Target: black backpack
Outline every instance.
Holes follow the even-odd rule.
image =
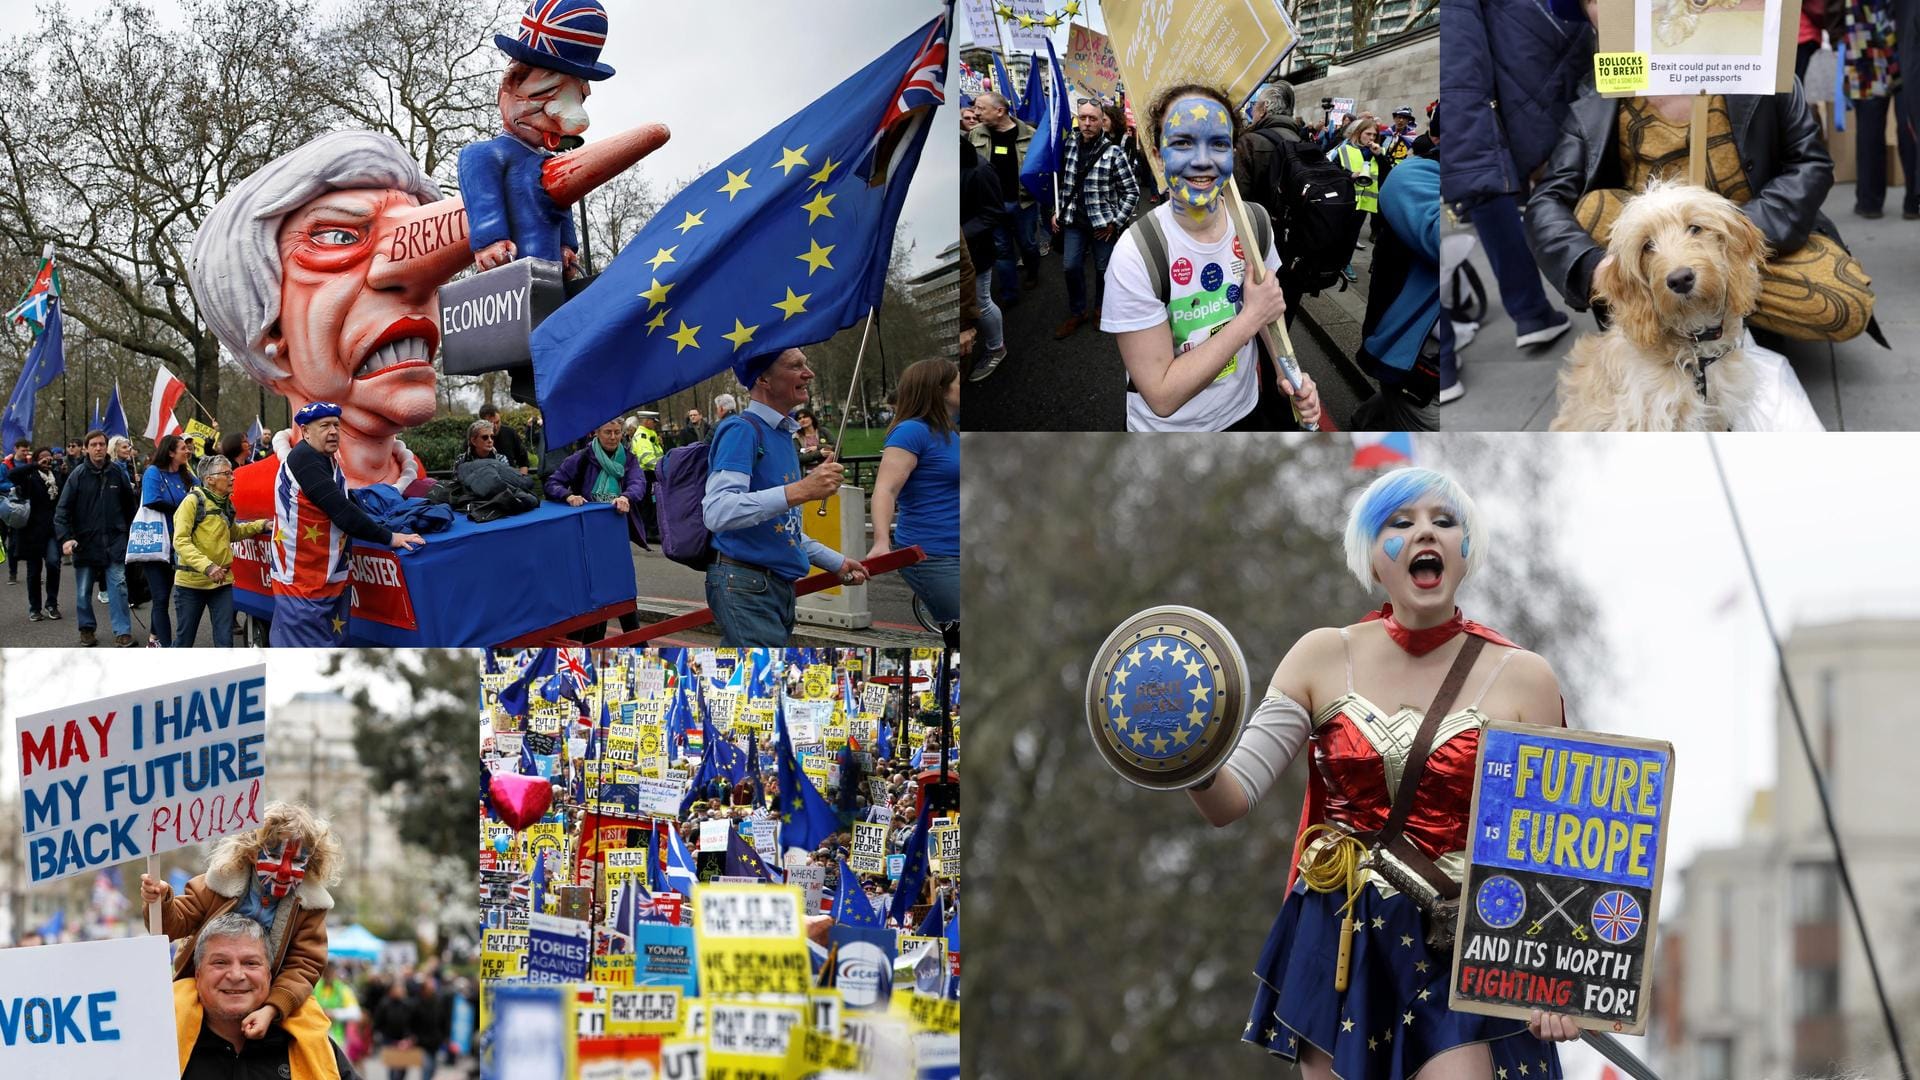
[[[1283,265],[1282,278],[1302,293],[1311,294],[1338,283],[1344,288],[1343,269],[1350,263],[1364,218],[1357,209],[1353,179],[1339,165],[1326,159],[1313,143],[1287,141],[1274,129],[1259,129],[1252,133],[1274,145],[1269,189],[1254,196],[1273,213]]]

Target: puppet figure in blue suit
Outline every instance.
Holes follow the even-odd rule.
[[[600,0],[530,0],[515,37],[496,35],[495,44],[512,58],[498,93],[504,133],[488,141],[464,147],[458,159],[459,184],[468,215],[470,245],[480,270],[492,269],[524,256],[563,263],[568,278],[578,274],[576,228],[567,208],[556,203],[542,186],[542,170],[567,136],[577,136],[589,126],[583,103],[590,92],[588,82],[612,77],[614,69],[598,62],[609,24]]]

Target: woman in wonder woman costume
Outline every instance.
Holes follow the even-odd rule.
[[[1427,469],[1405,468],[1381,476],[1362,493],[1351,510],[1345,536],[1348,565],[1365,586],[1382,585],[1391,601],[1352,626],[1316,629],[1303,637],[1282,660],[1261,703],[1223,768],[1188,793],[1209,823],[1221,827],[1246,815],[1304,746],[1310,756],[1309,788],[1286,899],[1255,969],[1259,984],[1242,1038],[1297,1064],[1307,1080],[1467,1080],[1560,1080],[1560,1066],[1552,1043],[1579,1035],[1570,1017],[1536,1012],[1529,1023],[1448,1010],[1451,948],[1428,944],[1435,923],[1450,934],[1451,918],[1434,919],[1408,891],[1416,871],[1457,894],[1464,867],[1473,768],[1480,730],[1493,717],[1558,726],[1565,723],[1558,682],[1545,660],[1460,615],[1454,601],[1458,588],[1487,555],[1486,531],[1468,494],[1451,478]],[[1442,707],[1423,765],[1410,753],[1430,701]],[[1407,854],[1403,861],[1362,859],[1375,843]],[[1395,812],[1399,785],[1411,776],[1411,797]]]

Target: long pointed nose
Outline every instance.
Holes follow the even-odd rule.
[[[665,124],[646,124],[551,158],[542,166],[542,184],[550,197],[560,206],[570,206],[582,196],[634,164],[664,144],[671,136]]]
[[[373,288],[405,288],[429,293],[471,264],[474,257],[469,244],[467,215],[462,198],[456,197],[437,201],[387,215],[368,280]]]

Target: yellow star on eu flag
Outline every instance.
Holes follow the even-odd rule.
[[[662,264],[675,261],[673,255],[678,245],[672,247],[662,247],[657,250],[656,255],[647,260],[652,268],[657,271]]]
[[[682,223],[674,227],[683,235],[693,228],[704,224],[703,218],[704,210],[697,212],[684,212],[684,218]]]
[[[663,327],[666,319],[671,309],[663,307],[656,313],[654,317],[645,324],[649,336],[655,330]]]
[[[727,183],[717,190],[728,194],[730,203],[738,192],[751,187],[747,180],[751,170],[749,169],[737,174],[728,169],[727,173],[728,179]]]
[[[702,327],[698,326],[689,327],[682,318],[679,322],[679,330],[675,333],[668,336],[677,343],[676,355],[687,347],[699,347],[695,336]]]
[[[835,245],[820,246],[817,241],[810,239],[810,252],[795,257],[809,264],[809,277],[820,268],[834,269],[828,258]]]
[[[754,333],[758,329],[758,324],[751,326],[743,326],[740,320],[736,317],[734,331],[721,336],[725,339],[733,342],[735,351],[751,341]]]
[[[649,289],[641,292],[637,296],[650,300],[649,307],[663,303],[669,290],[673,287],[673,283],[663,283],[654,278]]]
[[[1208,111],[1207,106],[1197,103],[1188,111],[1197,121],[1206,117]]]
[[[333,630],[336,635],[340,635],[344,633],[345,620],[336,617],[331,619]]]
[[[783,176],[790,174],[792,168],[809,164],[803,155],[808,147],[804,145],[797,150],[783,147],[783,156],[773,167],[783,169]]]
[[[797,295],[788,286],[785,300],[776,302],[772,306],[785,312],[785,319],[789,319],[795,315],[806,312],[805,301],[810,298],[811,293]]]
[[[802,208],[809,213],[809,225],[813,224],[818,218],[824,216],[830,218],[834,216],[830,209],[830,204],[837,195],[830,195],[822,191],[816,193],[812,200],[804,204]]]
[[[809,175],[809,179],[815,184],[826,183],[839,164],[829,156],[821,169]]]

